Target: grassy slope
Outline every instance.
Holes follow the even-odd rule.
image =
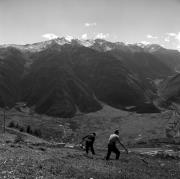
[[[1,134],[0,137],[0,149],[1,153],[0,160],[0,178],[33,178],[39,179],[46,178],[50,179],[71,178],[96,178],[100,179],[109,178],[115,178],[119,179],[121,178],[132,179],[159,178],[157,179],[173,178],[175,179],[180,177],[179,162],[176,160],[163,160],[155,158],[150,157],[146,158],[147,164],[141,161],[137,156],[132,153],[128,155],[123,153],[119,161],[111,160],[107,162],[103,159],[105,155],[105,152],[96,151],[98,155],[93,159],[85,157],[83,151],[71,149],[61,148],[62,149],[54,148],[48,148],[41,144],[37,146],[26,142],[26,140],[31,140],[30,135],[24,136],[24,143],[13,143],[15,135],[6,133],[5,135]],[[33,138],[34,143],[44,143],[44,140]]]
[[[48,117],[49,116],[34,114],[33,116],[27,113],[18,112],[14,110],[9,111],[7,114],[7,118],[6,125],[11,121],[17,123],[25,128],[29,125],[34,129],[41,129],[43,139],[44,138],[50,140],[52,139],[57,141],[61,141],[63,134],[63,128],[58,125],[60,124],[64,124],[66,129],[67,135],[72,136],[76,142],[80,141],[83,135],[85,135],[90,132],[96,132],[97,134],[96,146],[102,147],[106,145],[109,136],[116,128],[120,129],[120,135],[125,143],[132,143],[141,138],[144,139],[163,137],[165,136],[165,128],[167,127],[168,123],[172,121],[172,119],[169,119],[169,112],[167,112],[156,114],[137,114],[133,112],[128,112],[116,109],[106,105],[104,105],[104,108],[98,112],[86,114],[80,114],[72,118],[65,118],[67,119]],[[3,117],[2,112],[0,114],[1,119]],[[0,121],[0,125],[3,123]]]
[[[105,145],[109,136],[114,130],[115,129],[119,129],[120,131],[120,135],[125,143],[132,143],[141,138],[144,139],[154,138],[165,137],[165,128],[167,127],[168,123],[172,121],[174,119],[169,119],[169,112],[167,112],[156,114],[139,114],[131,112],[128,112],[116,109],[105,105],[103,109],[102,110],[95,113],[90,113],[82,116],[76,117],[73,120],[78,122],[80,130],[76,132],[81,135],[91,131],[95,131],[97,134],[97,145]]]

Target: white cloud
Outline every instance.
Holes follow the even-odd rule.
[[[175,32],[172,32],[164,34],[166,35],[166,38],[168,38],[170,43],[171,43],[174,48],[180,51],[180,32],[174,33]]]
[[[167,37],[168,39],[169,37],[169,42],[173,42],[171,43],[175,44],[175,48],[179,50],[180,50],[180,32],[176,33],[166,33]]]
[[[166,33],[166,34],[170,39],[170,37],[175,39],[179,41],[180,43],[180,32],[176,33]]]
[[[109,37],[109,33],[104,34],[102,33],[98,33],[95,37],[95,38],[100,39],[105,39]]]
[[[141,43],[145,45],[149,45],[151,43],[147,41],[142,41],[139,43]]]
[[[146,37],[150,39],[158,39],[158,37],[150,35],[149,33]]]
[[[168,40],[172,39],[170,40],[175,39],[180,41],[180,32],[177,33],[168,33],[164,34],[167,36],[165,37],[170,39]]]
[[[97,25],[96,22],[90,23],[88,23],[88,22],[84,24],[86,28],[87,27],[92,27]]]
[[[165,33],[169,36],[174,37],[176,36],[176,33]]]
[[[165,37],[164,40],[166,42],[170,42],[170,38],[169,37]]]
[[[86,40],[88,37],[86,33],[81,35],[81,39]]]
[[[179,46],[178,44],[177,49],[180,50],[180,45]]]
[[[180,32],[178,32],[175,37],[180,43]]]
[[[58,36],[52,33],[45,33],[47,34],[43,34],[42,37],[48,39],[49,40],[53,39],[58,38]]]

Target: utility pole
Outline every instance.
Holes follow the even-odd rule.
[[[63,128],[64,137],[68,137],[66,135],[66,131],[64,125],[60,124],[58,125]]]
[[[4,107],[3,114],[3,120],[4,118],[3,123],[3,133],[5,133],[5,129],[6,121],[6,116],[5,109]]]
[[[6,129],[6,110],[10,109],[6,106],[5,105],[3,112],[3,133],[5,133]]]

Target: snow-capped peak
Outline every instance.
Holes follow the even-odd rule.
[[[74,39],[72,36],[67,35],[66,37],[65,35],[65,39],[70,42]]]
[[[121,42],[113,42],[107,41],[103,39],[88,39],[84,40],[80,39],[75,39],[71,36],[68,35],[64,37],[60,37],[49,40],[31,44],[21,45],[12,44],[8,45],[2,45],[0,46],[1,48],[5,48],[9,46],[14,47],[22,51],[38,52],[50,47],[55,48],[55,47],[61,49],[61,45],[62,46],[66,44],[69,44],[73,46],[77,46],[76,45],[87,47],[98,50],[99,51],[110,51],[114,49],[120,49],[124,51],[135,52],[143,51],[152,52],[160,50],[163,47],[159,45],[153,44],[138,43],[134,44],[128,44]]]
[[[71,40],[69,40],[68,36],[67,38],[65,37],[59,38],[58,36],[58,38],[51,40],[51,41],[56,43],[60,45],[62,45],[67,44],[71,42]]]
[[[91,47],[95,42],[94,40],[87,39],[89,40],[78,40],[78,43],[83,46],[87,47]]]

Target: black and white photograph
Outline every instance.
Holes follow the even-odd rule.
[[[180,179],[180,0],[0,0],[0,179]]]

